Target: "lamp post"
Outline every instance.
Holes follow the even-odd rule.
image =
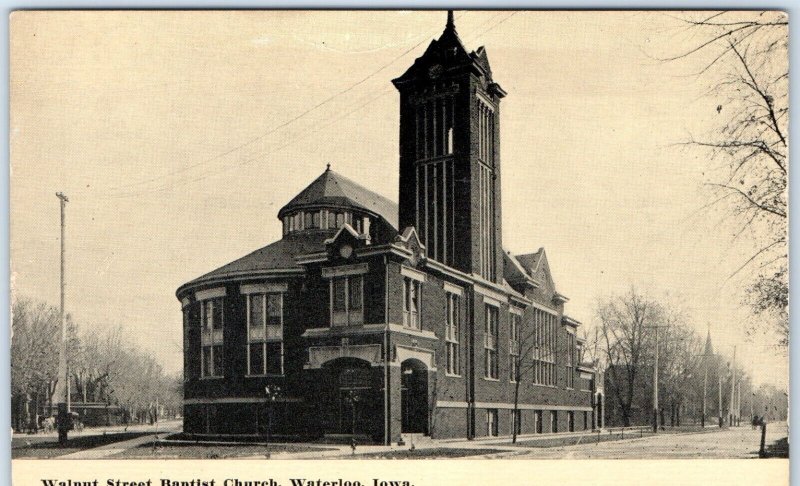
[[[268,416],[266,440],[266,446],[267,451],[265,455],[268,459],[270,457],[269,446],[271,437],[272,417],[274,404],[280,395],[281,391],[280,387],[276,386],[266,386],[265,389],[266,399],[267,397]]]
[[[350,447],[355,455],[356,449],[356,403],[358,403],[358,395],[355,390],[349,390],[347,393],[347,401],[350,402],[350,413],[351,417],[350,430]]]

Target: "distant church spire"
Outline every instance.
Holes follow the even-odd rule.
[[[704,355],[709,356],[713,355],[714,354],[711,340],[710,331],[710,327],[707,332],[707,337],[705,345]]]

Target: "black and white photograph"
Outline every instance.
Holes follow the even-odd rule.
[[[255,460],[269,468],[278,460],[367,460],[511,460],[612,460],[743,460],[770,467],[763,484],[789,483],[789,264],[788,251],[789,25],[786,11],[653,11],[455,10],[19,10],[10,16],[10,192],[11,456],[33,485],[86,486],[97,476],[58,476],[36,466],[78,460],[169,460],[164,467],[186,460]],[[397,486],[403,482],[369,476],[339,479],[335,486]],[[307,486],[317,481],[309,462],[304,475],[269,486]],[[200,477],[191,486],[247,485]],[[152,476],[153,484],[185,486]]]

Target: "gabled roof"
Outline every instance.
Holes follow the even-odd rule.
[[[278,217],[282,218],[284,214],[295,209],[312,206],[328,206],[340,208],[350,208],[362,210],[373,213],[381,217],[396,230],[398,223],[398,205],[394,202],[327,168],[322,174],[296,196],[278,212]]]
[[[540,263],[544,254],[544,249],[545,248],[541,247],[534,253],[519,255],[517,255],[516,258],[530,273],[531,276],[535,275],[538,271]]]
[[[295,256],[310,253],[324,251],[324,235],[319,233],[304,233],[300,232],[287,234],[283,238],[199,277],[187,283],[184,287],[216,278],[272,271],[288,271],[295,270],[300,271],[304,269],[295,262]]]
[[[545,251],[542,246],[534,253],[515,256],[517,260],[535,282],[543,288],[552,293],[554,298],[563,302],[567,302],[569,298],[557,292],[555,283],[553,279]]]
[[[516,256],[512,255],[509,251],[503,251],[504,259],[503,273],[506,280],[512,284],[519,284],[530,283],[531,285],[535,285],[527,271],[518,260]]]

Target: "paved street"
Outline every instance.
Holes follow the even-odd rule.
[[[628,430],[635,437],[597,443],[595,434],[570,433],[527,436],[520,437],[518,444],[512,445],[508,437],[470,441],[460,440],[435,441],[428,439],[416,441],[415,450],[410,450],[410,445],[401,446],[359,445],[354,455],[349,445],[319,444],[272,444],[272,459],[326,459],[427,458],[546,459],[671,459],[754,458],[758,456],[760,429],[743,426],[731,429],[708,428],[702,432],[678,432],[672,430],[653,436],[636,437],[636,431]],[[46,457],[60,457],[66,459],[177,458],[232,457],[263,460],[267,449],[264,445],[225,442],[200,444],[176,442],[169,446],[154,450],[149,447],[153,437],[154,428],[150,426],[135,426],[139,433],[123,440],[85,449],[49,450]],[[767,445],[787,436],[788,431],[786,423],[768,424]],[[101,437],[106,434],[123,432],[120,427],[86,430],[79,435]],[[159,436],[180,430],[180,421],[162,425]],[[563,440],[571,442],[580,439],[580,445],[550,446],[554,441]],[[15,436],[12,444],[24,445],[31,437]],[[30,454],[18,450],[18,457],[33,457],[37,455],[35,450]],[[54,438],[39,436],[34,441],[54,442]]]
[[[497,455],[504,458],[547,459],[639,459],[746,458],[757,457],[760,438],[760,429],[753,430],[749,425],[735,428],[688,434],[661,434],[657,436],[622,441],[602,442],[598,444],[587,443],[575,446],[550,448],[528,449],[522,452]],[[787,423],[768,424],[767,445],[788,435]]]

